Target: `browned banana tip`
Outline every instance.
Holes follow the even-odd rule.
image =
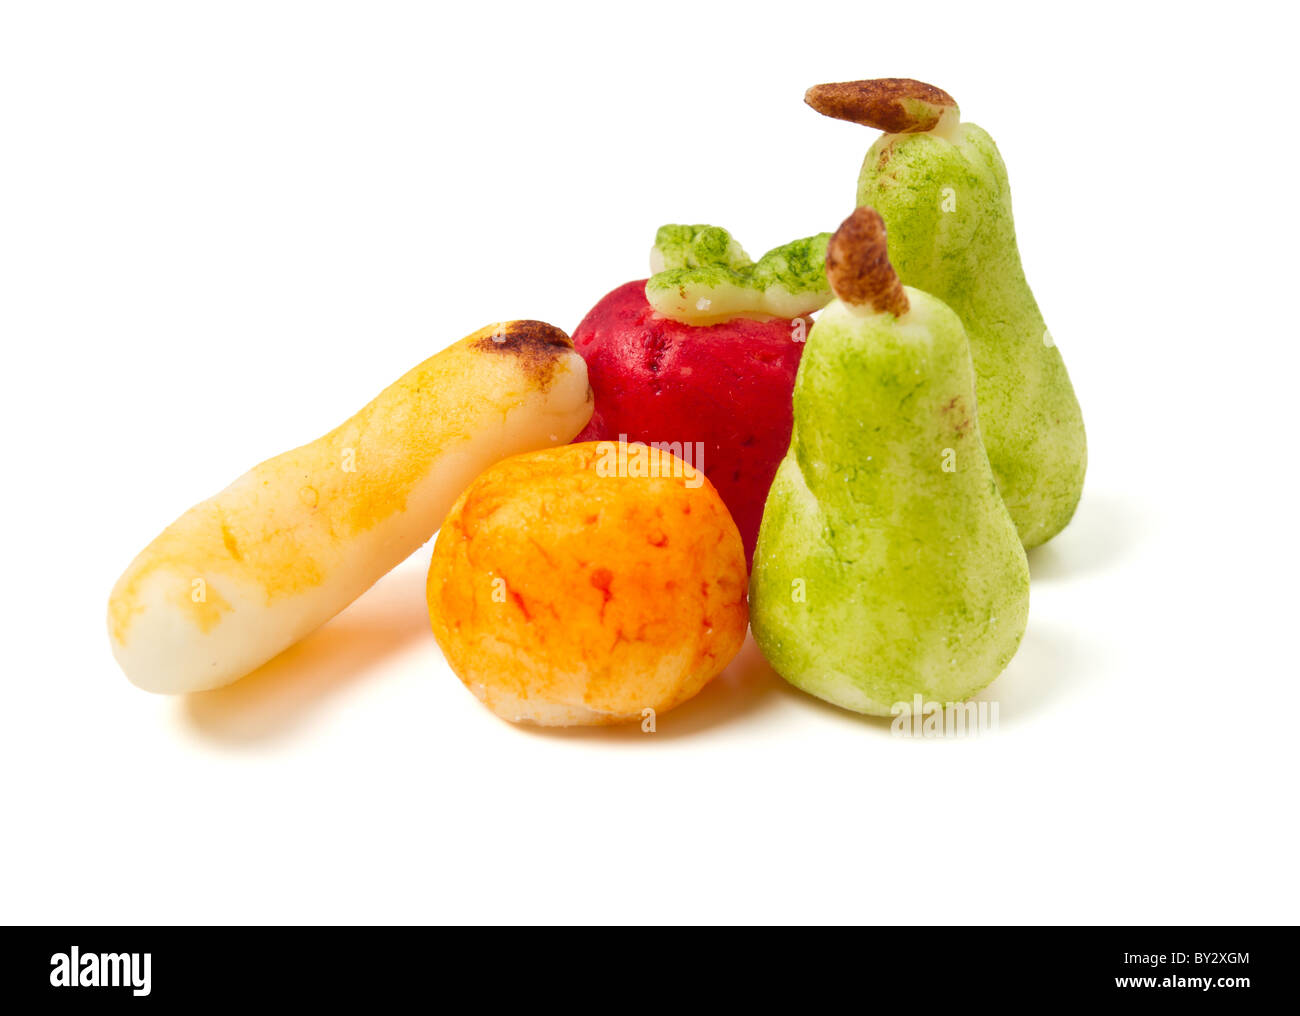
[[[837,297],[846,304],[871,307],[878,312],[901,316],[909,310],[908,299],[888,257],[885,225],[879,213],[869,206],[859,206],[840,226],[829,243],[826,262],[828,280]]]
[[[514,320],[501,323],[487,336],[478,342],[483,347],[509,350],[530,349],[545,350],[552,347],[567,349],[573,349],[572,339],[561,329],[542,321],[532,320]]]
[[[903,78],[882,78],[847,82],[820,84],[807,89],[804,102],[823,115],[875,128],[893,134],[926,132],[936,127],[946,109],[958,109],[955,100],[942,89],[916,80]]]
[[[556,365],[562,355],[574,348],[571,338],[562,330],[545,322],[533,320],[511,320],[482,330],[479,337],[470,344],[474,350],[511,355],[541,391],[548,389],[553,378]]]

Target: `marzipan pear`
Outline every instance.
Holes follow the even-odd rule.
[[[961,122],[957,105],[945,91],[910,79],[880,79],[814,86],[805,99],[818,112],[885,131],[868,152],[858,180],[857,204],[876,207],[889,229],[889,256],[903,282],[941,299],[961,317],[971,345],[983,438],[998,486],[1027,549],[1046,542],[1068,524],[1080,499],[1086,466],[1085,430],[1071,381],[1026,280],[1018,251],[1006,170],[992,137],[977,125]]]
[[[784,678],[804,691],[853,711],[888,715],[916,696],[945,705],[966,699],[990,683],[1012,659],[1023,633],[1028,612],[1029,576],[1026,558],[1011,517],[998,493],[980,435],[968,341],[958,316],[934,296],[901,285],[887,257],[885,227],[875,210],[859,207],[832,237],[826,271],[836,296],[809,332],[793,395],[794,425],[790,448],[777,473],[765,506],[754,562],[750,598],[753,633],[766,658]]]

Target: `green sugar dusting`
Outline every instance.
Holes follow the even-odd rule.
[[[1011,517],[998,495],[980,436],[969,347],[958,317],[940,301],[909,288],[910,311],[904,317],[855,311],[833,301],[809,332],[793,395],[794,425],[789,452],[779,468],[765,506],[750,587],[751,625],[766,659],[789,683],[849,710],[886,716],[915,695],[940,703],[963,701],[993,680],[1015,653],[1027,621],[1029,587],[1027,562]]]
[[[741,270],[752,265],[752,261],[727,230],[716,226],[668,224],[661,227],[656,233],[655,249],[660,255],[664,270],[690,269],[714,266]]]
[[[830,293],[825,273],[825,262],[831,233],[822,233],[797,240],[772,250],[762,256],[750,275],[751,284],[756,288],[764,290],[778,285],[793,293]]]
[[[975,369],[981,429],[997,483],[1027,549],[1045,542],[1067,525],[1080,499],[1086,468],[1086,439],[1081,412],[1060,351],[1052,340],[1021,266],[1006,169],[992,138],[975,124],[964,123],[949,137],[931,133],[882,136],[866,155],[858,182],[857,203],[877,209],[888,227],[888,254],[902,282],[939,298],[958,314],[968,335]]]
[[[708,324],[739,316],[762,317],[799,317],[827,304],[832,294],[824,271],[829,232],[798,239],[767,252],[755,264],[727,230],[715,226],[670,224],[659,228],[651,264],[658,269],[646,285],[647,298],[660,314],[691,324]]]

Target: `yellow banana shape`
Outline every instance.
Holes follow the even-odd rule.
[[[418,365],[340,426],[313,442],[261,463],[216,495],[188,510],[138,555],[115,585],[109,601],[108,625],[114,655],[132,683],[152,692],[179,693],[213,688],[237,680],[326,622],[431,537],[463,489],[485,468],[510,455],[568,443],[586,424],[594,407],[585,365],[565,333],[540,321],[514,321],[486,326]]]

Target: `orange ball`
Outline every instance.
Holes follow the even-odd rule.
[[[703,474],[665,451],[619,445],[615,442],[590,442],[513,456],[487,469],[465,490],[439,531],[428,575],[427,596],[434,635],[456,675],[502,718],[546,725],[608,724],[635,720],[670,709],[697,694],[740,651],[748,623],[746,566],[740,535],[724,504]]]

